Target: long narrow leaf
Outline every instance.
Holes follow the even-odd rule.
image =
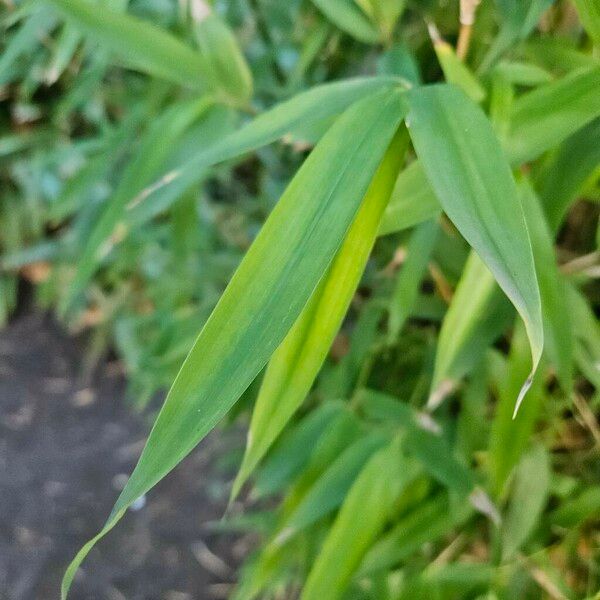
[[[257,375],[294,323],[334,257],[354,219],[372,178],[406,111],[402,91],[385,91],[357,103],[344,113],[311,154],[292,181],[246,255],[186,359],[165,401],[134,472],[118,499],[103,530],[81,550],[69,567],[63,581],[62,594],[66,596],[76,569],[97,539],[110,530],[134,501],[151,488],[188,454],[227,412]]]
[[[391,144],[371,184],[355,220],[333,262],[324,280],[317,289],[292,329],[269,363],[252,416],[244,459],[233,487],[232,496],[236,495],[247,478],[307,395],[325,359],[355,292],[376,238],[381,217],[389,198],[406,150],[407,140],[406,131],[402,129]]]
[[[140,71],[195,89],[208,90],[209,83],[205,62],[201,54],[181,42],[170,34],[151,24],[126,13],[118,13],[91,3],[86,0],[44,0],[57,8],[77,26],[100,42],[104,47],[125,60]]]
[[[533,368],[517,398],[516,410],[527,390],[542,354],[544,339],[540,297],[530,239],[514,179],[491,125],[482,111],[455,87],[441,85],[417,89],[408,93],[411,110],[409,116],[409,131],[428,177],[446,213],[484,261],[525,322],[532,352]]]

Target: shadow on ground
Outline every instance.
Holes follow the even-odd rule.
[[[124,401],[124,381],[114,364],[103,364],[84,386],[80,378],[83,344],[66,336],[49,317],[37,315],[20,317],[0,333],[0,600],[45,600],[57,598],[62,572],[78,548],[100,528],[140,452],[148,426],[147,417],[132,412]],[[236,567],[247,550],[248,541],[209,532],[205,523],[223,516],[229,491],[223,474],[213,467],[219,455],[239,441],[219,433],[208,439],[148,496],[144,507],[127,515],[118,527],[92,552],[79,573],[70,596],[73,600],[197,600],[227,598],[231,590]]]

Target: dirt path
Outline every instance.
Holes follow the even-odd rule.
[[[58,597],[59,582],[65,567],[80,545],[99,529],[139,454],[148,427],[144,417],[129,410],[123,401],[124,381],[111,364],[103,365],[88,386],[82,388],[77,381],[83,354],[81,342],[68,338],[50,318],[37,315],[21,317],[0,333],[0,600],[50,600]],[[223,474],[218,474],[213,464],[233,442],[221,433],[208,438],[191,456],[150,494],[144,507],[129,515],[89,556],[73,587],[72,600],[198,600],[228,597],[239,559],[246,551],[246,542],[207,532],[206,522],[222,517],[228,490]]]

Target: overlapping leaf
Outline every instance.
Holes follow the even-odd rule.
[[[178,463],[219,422],[264,366],[298,317],[332,260],[356,215],[373,176],[405,113],[402,91],[384,91],[357,103],[345,112],[316,147],[292,181],[245,257],[186,359],[158,416],[138,464],[117,502],[103,530],[81,550],[68,569],[63,582],[63,598],[66,595],[76,569],[97,539],[112,528],[132,502],[146,492]]]
[[[404,157],[407,139],[406,131],[402,130],[394,139],[371,184],[355,220],[324,279],[318,287],[292,329],[269,363],[252,416],[245,455],[232,492],[234,496],[307,395],[325,359],[358,285],[375,240],[380,221]]]

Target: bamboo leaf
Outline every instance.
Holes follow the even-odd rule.
[[[298,128],[312,125],[337,116],[357,101],[380,90],[391,89],[399,86],[398,79],[393,77],[371,77],[349,79],[317,86],[275,106],[261,114],[239,130],[226,137],[221,141],[195,154],[181,167],[164,174],[135,198],[131,198],[130,209],[157,193],[165,193],[165,187],[171,185],[179,178],[185,178],[191,185],[202,178],[206,168],[217,163],[235,158],[274,142]]]
[[[355,292],[375,241],[381,217],[389,198],[406,150],[407,140],[406,132],[403,128],[393,140],[372,182],[356,217],[326,276],[313,295],[281,346],[277,349],[268,366],[252,416],[245,455],[232,490],[232,497],[236,496],[245,481],[307,395],[325,359]]]
[[[457,510],[453,508],[449,500],[447,492],[442,492],[418,506],[400,519],[389,532],[376,542],[363,559],[359,570],[358,575],[367,575],[377,571],[387,570],[397,565],[421,548],[425,543],[434,541],[446,535],[454,528],[465,522],[475,511],[466,503],[461,504]]]
[[[399,175],[382,220],[379,231],[379,235],[384,235],[408,228],[437,216],[442,211],[439,202],[428,181],[420,161],[414,161],[405,169]]]
[[[573,335],[567,303],[565,284],[558,270],[552,236],[538,198],[526,180],[520,183],[520,190],[522,194],[522,204],[525,212],[528,228],[531,236],[538,279],[543,308],[544,329],[548,356],[557,369],[558,378],[564,391],[569,395],[572,391],[573,361]]]
[[[533,361],[532,373],[526,380],[517,398],[516,411],[530,384],[542,354],[544,339],[540,297],[530,239],[515,183],[499,143],[486,116],[459,90],[450,86],[441,85],[409,91],[410,114],[408,118],[409,130],[417,152],[429,179],[446,213],[484,261],[525,322],[530,342]]]
[[[536,25],[543,12],[552,4],[554,0],[499,0],[497,3],[502,19],[500,30],[482,61],[481,70],[485,71],[499,59],[515,42],[526,38]]]
[[[576,198],[578,193],[585,184],[600,169],[600,118],[596,118],[564,141],[543,168],[536,180],[540,193],[540,197],[552,231],[557,231],[570,205]]]
[[[361,438],[344,450],[315,483],[298,504],[286,520],[281,531],[276,538],[276,544],[281,544],[302,529],[312,524],[335,509],[339,507],[360,471],[371,455],[386,444],[386,437],[376,431]]]
[[[106,48],[123,59],[136,69],[153,76],[165,79],[184,86],[202,90],[208,90],[208,77],[205,61],[200,53],[187,46],[168,33],[150,23],[128,14],[113,11],[108,8],[95,5],[85,0],[44,0],[51,4],[87,34],[93,37]]]
[[[600,115],[600,67],[596,66],[590,69],[579,70],[557,81],[538,88],[521,96],[514,102],[509,140],[507,144],[507,152],[512,164],[518,164],[535,158],[548,149],[553,147]]]
[[[81,550],[69,567],[63,581],[62,593],[64,599],[77,568],[95,542],[113,527],[132,503],[151,488],[188,454],[227,412],[257,375],[293,325],[334,257],[354,219],[372,178],[406,111],[402,91],[385,91],[357,103],[345,112],[320,142],[299,170],[252,245],[188,355],[161,409],[135,470],[118,499],[103,530]]]
[[[434,41],[434,49],[443,72],[445,79],[448,83],[454,84],[461,89],[475,102],[479,103],[483,101],[487,94],[475,75],[471,71],[458,57],[452,47],[440,37],[438,32],[430,26],[431,36]]]
[[[285,433],[280,439],[261,467],[257,475],[255,487],[260,496],[271,494],[277,491],[297,473],[309,459],[322,433],[333,425],[334,421],[344,410],[344,406],[341,401],[337,402],[329,401],[312,411],[295,426]]]

